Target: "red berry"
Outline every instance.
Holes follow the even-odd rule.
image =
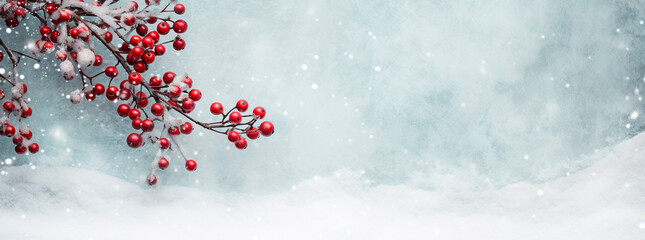
[[[75,39],[77,39],[79,34],[79,30],[76,28],[74,28],[70,30],[70,36]]]
[[[136,63],[135,62],[134,67],[135,71],[140,73],[144,73],[148,68],[147,64],[142,61],[140,61]]]
[[[274,132],[274,127],[272,123],[267,121],[263,122],[259,125],[260,132],[263,136],[267,137],[271,136]]]
[[[176,4],[173,9],[176,14],[180,15],[184,13],[185,11],[185,6],[182,4]]]
[[[95,60],[93,64],[93,66],[100,66],[102,64],[103,60],[101,56],[99,55],[95,55]]]
[[[29,107],[25,108],[27,109],[23,109],[23,111],[21,113],[21,118],[26,118],[31,116],[32,114],[32,109]]]
[[[47,37],[50,33],[51,35],[52,29],[46,26],[44,26],[40,28],[40,32],[43,37]]]
[[[46,6],[46,10],[48,14],[51,14],[55,12],[58,8],[54,3],[48,3]]]
[[[140,91],[135,94],[135,99],[137,100],[137,104],[141,107],[145,107],[147,106],[149,102],[146,94],[145,93]]]
[[[144,52],[143,48],[139,47],[134,47],[130,52],[131,55],[136,59],[140,59],[142,56]]]
[[[119,93],[119,99],[124,100],[124,101],[130,99],[131,95],[131,91],[127,89],[121,89]]]
[[[164,55],[165,51],[166,51],[164,46],[162,45],[157,45],[156,47],[155,45],[154,51],[155,49],[155,54],[158,56],[160,56]]]
[[[215,115],[218,115],[223,113],[224,109],[222,104],[218,102],[216,102],[211,104],[210,109],[211,113]]]
[[[153,39],[154,43],[158,43],[160,39],[160,37],[159,33],[155,31],[152,31],[145,36],[148,37],[149,37]]]
[[[129,83],[132,85],[136,86],[140,84],[142,80],[142,78],[140,74],[136,72],[132,72],[128,77]]]
[[[169,165],[169,161],[165,158],[164,159],[163,157],[159,159],[158,163],[158,167],[162,170],[166,169]]]
[[[12,140],[15,145],[21,144],[23,141],[23,137],[20,135],[14,135]]]
[[[4,92],[1,88],[0,90],[0,100],[2,100],[5,96]]]
[[[96,97],[96,94],[92,92],[89,92],[85,94],[85,98],[89,101],[94,101]]]
[[[129,52],[126,56],[126,61],[129,65],[133,65],[135,63],[137,59],[130,53]]]
[[[227,135],[227,137],[229,141],[234,143],[238,141],[241,137],[239,133],[235,131],[230,131]]]
[[[15,127],[14,127],[11,125],[6,125],[4,129],[4,135],[8,137],[13,137],[13,135],[14,135],[16,131]]]
[[[108,43],[110,43],[112,41],[113,37],[112,33],[108,32],[107,31],[104,35],[104,40]]]
[[[256,120],[257,118],[262,119],[265,117],[266,113],[264,108],[262,107],[256,107],[255,109],[254,107],[253,114],[255,116]]]
[[[178,20],[174,22],[173,26],[173,30],[177,33],[184,33],[187,29],[187,23],[183,20]]]
[[[146,63],[146,64],[150,64],[154,62],[155,58],[155,53],[154,53],[151,51],[146,51],[143,55],[142,57],[142,61]]]
[[[148,49],[153,47],[155,42],[154,41],[151,37],[144,37],[141,42],[143,47],[144,48]]]
[[[191,112],[192,111],[195,109],[195,103],[194,101],[190,99],[185,99],[182,104],[182,108],[187,112]]]
[[[122,104],[117,107],[117,114],[118,112],[119,116],[124,117],[128,116],[130,111],[130,107],[129,106],[125,104]]]
[[[3,60],[4,56],[0,51],[0,62]]]
[[[27,149],[27,148],[21,145],[17,145],[14,149],[17,154],[22,154],[26,153]]]
[[[33,134],[32,134],[31,130],[27,130],[29,131],[25,133],[21,133],[21,135],[25,138],[29,140],[31,139]]]
[[[131,109],[128,114],[128,117],[132,120],[133,120],[140,117],[141,115],[140,111],[137,109]]]
[[[240,138],[240,140],[239,141],[235,143],[236,148],[240,149],[241,150],[246,149],[247,147],[247,142],[244,138]]]
[[[63,9],[64,10],[60,10],[59,13],[60,14],[59,21],[61,21],[65,22],[70,20],[71,18],[71,14],[65,10]]]
[[[152,76],[154,77],[151,77],[149,83],[151,84],[149,85],[155,87],[157,86],[161,86],[162,82],[160,78],[156,76]]]
[[[173,72],[166,72],[165,74],[164,72],[163,79],[164,83],[168,84],[172,82],[176,76],[177,75]]]
[[[187,122],[183,123],[185,124],[182,124],[180,129],[181,133],[186,135],[190,134],[193,130],[193,127],[191,123]]]
[[[136,22],[136,18],[133,16],[128,16],[124,19],[124,23],[128,26],[133,26]]]
[[[15,106],[12,102],[8,101],[3,104],[3,106],[4,110],[9,113],[13,112],[15,110]]]
[[[142,120],[139,118],[135,119],[132,122],[132,127],[135,129],[141,129],[141,125],[143,121],[144,120]]]
[[[151,107],[151,113],[156,116],[162,116],[164,112],[164,107],[159,103],[154,103]]]
[[[186,41],[180,38],[176,38],[174,42],[173,43],[173,48],[178,51],[183,50],[186,46]]]
[[[177,86],[173,86],[175,85],[168,87],[168,92],[171,97],[175,98],[180,96],[181,94],[181,89]]]
[[[236,111],[234,112],[232,112],[229,116],[229,121],[235,124],[237,124],[241,123],[242,119],[242,114]]]
[[[180,135],[180,131],[178,127],[171,127],[168,129],[168,133],[171,135]]]
[[[111,78],[115,78],[114,77],[118,76],[118,69],[117,71],[116,67],[112,66],[108,66],[105,70],[106,77],[107,76]]]
[[[168,34],[170,30],[170,26],[167,22],[163,21],[164,22],[160,22],[157,26],[157,32],[162,35],[164,35]]]
[[[193,160],[187,160],[185,164],[185,168],[189,171],[194,171],[196,169],[197,165],[195,161]]]
[[[127,138],[126,141],[128,146],[132,148],[137,148],[141,146],[143,142],[143,140],[141,136],[139,134],[135,133],[131,133]]]
[[[245,100],[239,100],[236,104],[236,108],[241,112],[245,112],[248,108],[248,102]]]
[[[136,29],[137,34],[141,35],[142,36],[148,33],[148,27],[146,25],[142,24],[140,25],[138,25]]]
[[[246,128],[246,134],[249,139],[256,139],[258,138],[260,133],[258,129],[259,128],[252,127],[254,126],[250,126]]]
[[[116,97],[118,93],[119,90],[118,89],[116,86],[111,86],[107,89],[106,94],[109,97]]]
[[[149,17],[146,21],[148,22],[146,23],[153,24],[157,21],[157,18],[155,17],[151,17],[153,16]],[[150,2],[148,1],[150,0],[146,0],[146,3]]]
[[[135,46],[139,45],[141,43],[142,39],[141,37],[137,35],[133,35],[130,39],[129,45],[130,44],[134,46]]]
[[[168,139],[166,138],[160,138],[159,141],[161,148],[162,149],[168,149],[170,147],[170,143]]]
[[[187,88],[192,88],[193,81],[192,80],[190,77],[185,77],[187,78],[184,78],[182,82],[184,83],[189,87]]]
[[[151,185],[155,185],[157,182],[157,178],[156,176],[151,174],[152,175],[147,176],[146,180],[148,185],[153,186]]]
[[[201,92],[197,89],[192,89],[189,93],[188,95],[190,99],[192,99],[194,101],[198,101],[200,100],[202,96]]]
[[[145,132],[152,132],[150,131],[154,130],[154,123],[153,121],[149,119],[144,119],[141,125],[141,129]]]

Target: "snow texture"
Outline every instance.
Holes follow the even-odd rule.
[[[77,58],[78,64],[82,67],[86,67],[90,66],[94,63],[95,59],[95,55],[94,52],[87,48],[83,48],[82,50],[78,52]]]
[[[418,188],[413,182],[390,186],[370,186],[361,172],[340,169],[332,176],[307,180],[286,191],[267,195],[250,196],[245,194],[206,192],[192,188],[161,185],[152,189],[91,170],[52,167],[47,168],[23,166],[6,168],[0,180],[0,211],[0,229],[5,239],[146,239],[198,239],[215,237],[225,239],[642,239],[645,235],[645,205],[642,197],[645,192],[645,163],[642,159],[641,150],[645,149],[645,133],[618,145],[613,151],[600,154],[594,165],[576,173],[541,184],[517,183],[500,189],[483,191],[429,191]]]

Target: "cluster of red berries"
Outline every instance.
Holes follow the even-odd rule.
[[[17,154],[23,154],[27,152],[28,149],[33,155],[39,151],[39,145],[36,143],[31,141],[33,134],[29,128],[25,126],[21,126],[17,128],[11,124],[10,120],[6,117],[2,117],[0,120],[0,136],[5,136],[11,138],[14,144],[16,145],[14,149]],[[27,91],[27,85],[23,83],[18,83],[12,90],[14,99],[4,102],[2,105],[3,114],[8,116],[13,115],[17,116],[22,119],[30,117],[32,114],[32,109],[23,101],[21,101],[20,97],[15,97],[24,95]],[[0,100],[3,100],[5,96],[4,91],[0,89]]]
[[[10,1],[0,7],[0,16],[5,19],[5,25],[10,28],[17,27],[20,23],[25,17],[28,11],[24,8],[26,5],[26,0],[17,0],[15,1]]]
[[[257,139],[261,135],[267,137],[273,135],[274,127],[271,122],[266,121],[254,128],[255,123],[266,116],[265,108],[255,107],[250,115],[242,115],[250,108],[246,100],[239,100],[233,109],[225,113],[221,103],[212,103],[209,110],[215,115],[221,115],[221,120],[205,123],[197,121],[188,115],[196,109],[196,103],[202,99],[202,91],[193,88],[193,80],[186,75],[167,72],[160,76],[153,76],[146,80],[142,76],[157,59],[165,54],[167,44],[172,44],[172,49],[179,51],[186,47],[186,41],[178,35],[186,32],[189,26],[185,20],[173,20],[169,17],[159,17],[163,13],[185,14],[186,8],[181,4],[174,4],[175,0],[169,0],[167,5],[160,11],[148,7],[161,4],[161,0],[144,0],[148,6],[140,9],[136,1],[127,1],[123,7],[117,8],[102,5],[106,1],[93,1],[88,5],[80,1],[68,1],[61,5],[56,2],[38,1],[12,1],[0,7],[0,15],[6,18],[16,18],[6,23],[10,27],[16,27],[18,22],[28,14],[36,16],[41,22],[40,33],[41,39],[35,42],[34,54],[53,52],[58,47],[54,57],[62,62],[59,66],[63,77],[69,81],[80,78],[85,88],[70,93],[70,100],[74,103],[80,103],[83,97],[89,101],[94,101],[96,97],[104,94],[109,101],[123,101],[117,108],[117,115],[131,119],[131,127],[137,131],[127,135],[126,144],[133,148],[138,148],[148,143],[158,147],[159,153],[153,163],[162,170],[169,166],[169,157],[166,152],[177,148],[185,160],[185,168],[189,171],[196,171],[197,164],[195,160],[185,158],[175,136],[192,134],[195,124],[217,133],[223,134],[239,149],[245,149],[248,143],[246,139]],[[117,61],[93,75],[88,75],[90,67],[97,67],[103,64],[105,58],[95,53],[93,39],[99,40]],[[15,128],[7,124],[0,131],[4,135],[14,129],[10,134],[21,148],[16,147],[16,153],[22,151],[31,137],[31,132],[15,134]],[[127,72],[127,78],[114,85],[112,81],[120,76],[119,68]],[[153,168],[147,178],[148,184],[153,185],[158,181]],[[186,117],[187,121],[180,120],[170,115],[172,110]],[[4,107],[6,112],[16,114],[11,102]],[[110,83],[102,84],[97,82],[98,77],[105,75]],[[29,151],[38,150],[38,145],[33,143],[29,145]],[[166,41],[161,41],[163,37],[172,33],[177,34]],[[112,42],[117,39],[124,40],[117,48]],[[21,110],[20,114],[31,114],[31,109]],[[4,58],[0,52],[0,61]],[[14,62],[14,71],[18,65]],[[166,10],[172,5],[172,10]],[[20,95],[16,99],[21,101]]]

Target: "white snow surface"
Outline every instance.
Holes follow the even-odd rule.
[[[446,190],[438,191],[425,190],[410,182],[394,186],[382,185],[370,186],[360,172],[349,170],[338,170],[334,176],[307,180],[286,191],[263,195],[252,195],[233,193],[205,192],[193,188],[162,185],[155,188],[149,188],[90,170],[55,167],[8,167],[0,178],[0,232],[4,239],[272,239],[643,239],[645,235],[645,164],[641,151],[645,149],[645,134],[641,134],[616,146],[613,150],[597,154],[598,159],[592,166],[571,174],[540,184],[517,183],[498,189],[475,191]]]

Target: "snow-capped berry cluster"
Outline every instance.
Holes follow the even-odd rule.
[[[63,78],[68,81],[79,80],[83,83],[83,88],[72,91],[69,95],[72,103],[77,104],[84,100],[93,101],[102,94],[110,101],[121,102],[116,109],[117,115],[131,119],[131,126],[135,131],[127,136],[126,144],[135,149],[147,144],[158,148],[158,152],[152,163],[147,181],[150,185],[156,184],[155,170],[167,168],[170,164],[168,151],[177,149],[184,160],[187,171],[194,171],[197,167],[196,161],[186,158],[178,144],[176,136],[192,134],[195,124],[205,129],[222,134],[239,149],[245,149],[248,143],[244,135],[249,139],[257,139],[260,135],[268,137],[274,133],[274,125],[267,121],[260,123],[258,127],[253,126],[257,121],[264,118],[266,113],[264,108],[256,106],[250,114],[242,115],[250,108],[246,100],[239,100],[233,108],[225,112],[222,103],[212,103],[209,111],[222,119],[204,122],[194,119],[190,115],[202,97],[201,90],[193,88],[193,80],[186,74],[167,73],[156,75],[148,70],[167,51],[166,46],[171,45],[173,50],[180,51],[186,47],[186,41],[179,36],[188,30],[188,23],[183,20],[173,20],[171,16],[184,14],[187,10],[183,4],[175,4],[176,0],[167,0],[164,8],[161,0],[146,0],[142,8],[136,1],[117,4],[118,0],[100,0],[87,3],[82,0],[52,0],[48,1],[6,1],[0,8],[0,14],[9,28],[17,27],[27,16],[32,16],[40,22],[40,38],[30,47],[33,55],[52,54],[60,61],[59,68]],[[22,119],[31,115],[31,109],[22,97],[27,90],[26,85],[17,78],[17,62],[28,55],[7,48],[0,38],[0,42],[8,56],[12,59],[13,77],[1,75],[4,80],[12,85],[12,98],[3,105],[6,115],[12,114]],[[24,153],[27,149],[33,153],[38,152],[38,144],[30,142],[32,132],[25,126],[20,126],[18,131],[11,125],[7,116],[0,120],[0,133],[14,138],[17,153]],[[109,51],[109,59],[95,53],[96,46],[101,46]],[[186,120],[172,116],[172,111],[182,115]],[[143,73],[153,76],[144,80]],[[4,92],[0,91],[0,99],[4,98]],[[113,41],[118,41],[121,45],[115,46]],[[0,63],[4,56],[0,51]],[[109,65],[103,68],[104,61]]]

